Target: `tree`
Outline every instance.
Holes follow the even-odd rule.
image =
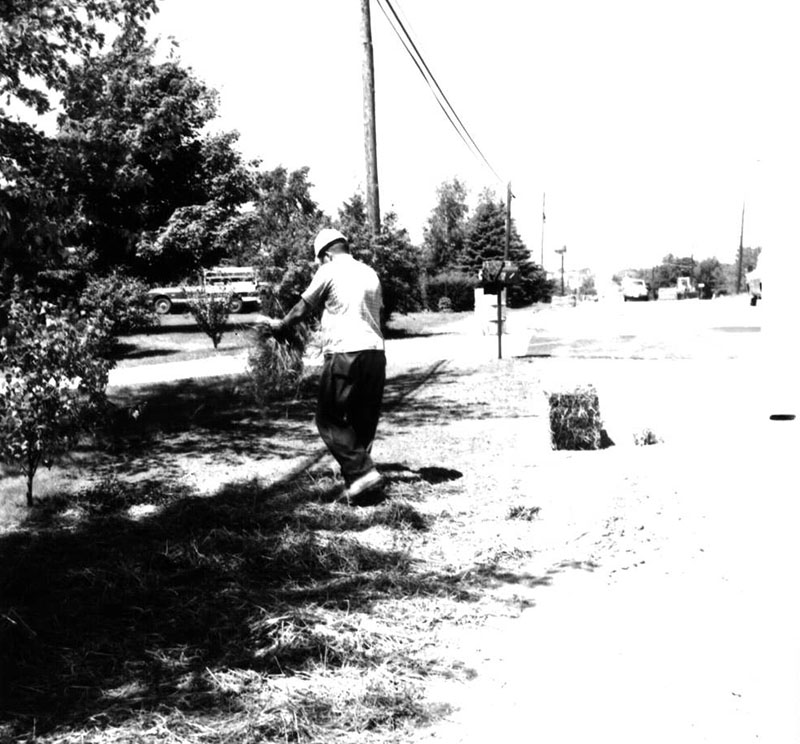
[[[423,231],[423,251],[425,267],[429,273],[434,273],[452,268],[459,263],[464,250],[469,208],[466,202],[467,192],[465,185],[456,178],[451,181],[442,183],[437,190],[437,204],[434,208]]]
[[[156,65],[153,47],[125,35],[118,38],[108,54],[84,62],[70,72],[64,98],[64,113],[60,118],[59,142],[71,154],[70,196],[77,209],[70,232],[71,241],[92,251],[94,270],[106,271],[113,266],[124,266],[161,281],[181,278],[194,269],[217,261],[227,252],[227,241],[243,228],[239,208],[255,196],[255,171],[236,150],[237,133],[203,135],[203,129],[216,114],[217,96],[174,59]]]
[[[78,303],[81,310],[90,315],[99,313],[106,322],[110,341],[102,351],[107,357],[116,349],[119,335],[145,330],[156,324],[156,315],[151,302],[147,294],[148,288],[146,284],[119,271],[115,270],[105,276],[90,275],[79,297]]]
[[[395,312],[405,313],[419,310],[422,306],[420,286],[421,263],[419,251],[413,246],[406,230],[397,224],[397,215],[392,212],[384,214],[379,235],[373,236],[367,220],[366,205],[362,195],[357,193],[339,209],[338,227],[349,239],[352,255],[375,269],[380,279],[383,291],[385,322]]]
[[[729,289],[725,268],[717,258],[709,258],[701,261],[697,264],[694,279],[698,287],[702,283],[702,295],[708,297],[712,296],[716,292]]]
[[[660,265],[653,268],[649,273],[654,289],[661,287],[676,286],[678,276],[689,276],[694,278],[696,266],[694,257],[684,257],[680,258],[672,254],[667,254]],[[643,278],[648,278],[648,273],[645,269],[640,272]]]
[[[324,215],[310,194],[307,166],[291,172],[280,166],[272,170],[259,173],[256,179],[257,194],[252,213],[251,229],[241,241],[238,253],[240,261],[257,265],[262,280],[268,283],[270,288],[262,304],[269,313],[282,314],[288,311],[308,284],[314,272],[312,245],[315,234],[326,222]]]
[[[116,26],[126,28],[129,34],[144,38],[144,22],[157,10],[156,0],[21,0],[4,3],[0,16],[3,24],[3,33],[0,57],[0,98],[12,97],[41,114],[51,110],[47,90],[62,90],[69,72],[69,58],[76,56],[86,59],[105,44],[105,28]]]
[[[463,263],[464,269],[473,276],[477,275],[484,261],[503,259],[505,253],[506,231],[506,208],[502,201],[498,201],[490,190],[485,190],[468,224]],[[513,307],[525,306],[537,301],[546,301],[551,298],[553,290],[542,269],[530,259],[530,253],[519,236],[512,216],[508,254],[509,261],[516,263],[519,270],[520,279],[518,284],[508,287],[508,304]]]
[[[40,464],[49,464],[54,456],[69,447],[81,432],[89,414],[102,407],[110,362],[102,357],[102,349],[108,338],[108,326],[99,314],[79,314],[36,301],[29,295],[17,292],[11,298],[7,333],[0,338],[0,460],[20,466],[27,480],[27,504],[32,506],[34,478]]]
[[[88,59],[105,45],[105,32],[124,27],[131,38],[144,36],[144,22],[157,10],[155,0],[21,0],[4,3],[0,13],[0,99],[9,103],[13,100],[40,115],[51,109],[50,97],[64,90],[72,61]],[[61,178],[60,147],[30,124],[13,118],[0,106],[0,291],[10,291],[14,274],[32,275],[41,264],[50,265],[58,259],[64,217],[70,214]]]
[[[15,274],[29,281],[39,269],[57,267],[63,259],[62,244],[63,228],[71,213],[66,195],[64,173],[65,157],[56,141],[43,135],[27,124],[5,120],[0,117],[0,292],[10,292]]]

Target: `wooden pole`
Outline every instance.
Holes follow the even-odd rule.
[[[507,186],[505,225],[504,264],[509,260],[511,231],[511,200],[513,197],[510,181]],[[503,284],[501,283],[498,288],[497,301],[497,328],[498,350],[498,359],[502,359],[503,308]]]
[[[740,238],[738,257],[737,282],[736,285],[736,294],[740,293],[742,281],[743,259],[743,230],[744,224],[745,204],[743,203],[741,223]]]
[[[541,267],[544,272],[544,234],[546,218],[545,211],[545,198],[547,194],[543,193],[542,219],[541,242]]]
[[[377,146],[375,108],[375,90],[373,52],[370,10],[370,0],[361,0],[362,20],[361,26],[364,55],[362,65],[363,99],[363,116],[364,122],[367,183],[366,188],[367,216],[373,236],[380,232],[380,213],[377,162]]]

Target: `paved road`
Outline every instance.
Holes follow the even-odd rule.
[[[647,744],[792,744],[800,741],[800,594],[798,588],[800,499],[795,464],[800,447],[800,422],[770,420],[773,359],[760,341],[759,315],[730,301],[713,306],[713,302],[583,307],[531,321],[535,344],[551,339],[552,356],[531,361],[545,385],[581,380],[596,382],[613,437],[647,424],[666,439],[657,447],[618,446],[602,453],[569,453],[563,462],[602,505],[593,519],[553,554],[568,566],[532,594],[535,605],[516,620],[497,622],[494,633],[480,636],[471,655],[479,675],[453,699],[458,709],[444,724],[420,735],[420,741],[470,744],[495,740],[542,744],[598,743]],[[566,487],[559,494],[565,513],[586,504]],[[542,566],[533,564],[531,575],[541,575]],[[545,513],[541,529],[550,531]]]
[[[582,304],[575,308],[567,308],[558,313],[542,314],[529,320],[528,329],[531,334],[526,353],[536,356],[564,356],[588,358],[689,359],[739,359],[754,354],[760,341],[762,315],[760,307],[751,308],[744,297],[697,300],[644,302],[627,303],[615,301]]]

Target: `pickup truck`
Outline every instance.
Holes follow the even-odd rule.
[[[648,288],[644,280],[631,277],[624,277],[621,284],[622,293],[624,301],[637,300],[647,301],[649,297],[649,293]]]
[[[229,296],[229,310],[234,313],[241,312],[246,304],[260,303],[260,287],[255,269],[251,267],[216,267],[209,269],[205,269],[198,273],[196,283],[171,286],[159,286],[151,288],[148,292],[149,299],[158,314],[167,314],[174,308],[184,308],[193,300],[203,295],[216,296]]]

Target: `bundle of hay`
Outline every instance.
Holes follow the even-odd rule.
[[[310,333],[308,327],[302,323],[277,334],[265,325],[257,328],[256,343],[250,354],[249,363],[249,372],[255,396],[259,403],[264,404],[297,394],[304,370],[303,360]]]
[[[607,434],[603,431],[599,408],[599,399],[596,391],[591,385],[570,392],[554,393],[549,395],[552,447],[557,450],[593,450],[608,446]]]

